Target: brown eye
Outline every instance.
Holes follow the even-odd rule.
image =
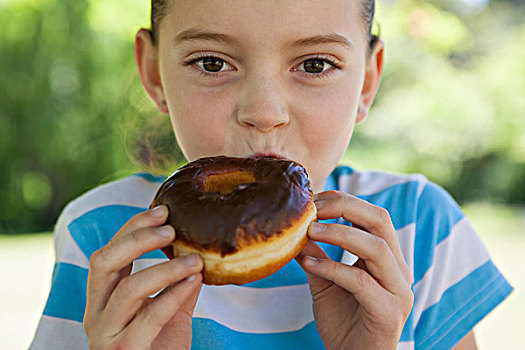
[[[308,73],[322,73],[325,67],[325,61],[321,59],[309,59],[305,61],[304,62],[304,70]]]
[[[202,66],[206,71],[213,72],[219,72],[222,68],[224,66],[224,62],[222,59],[211,57],[207,57],[209,58],[203,58],[202,61]]]
[[[213,56],[206,56],[204,57],[197,58],[183,64],[189,66],[196,66],[200,72],[206,75],[212,76],[216,76],[217,74],[222,73],[228,71],[233,71],[237,70],[233,67],[223,59]]]

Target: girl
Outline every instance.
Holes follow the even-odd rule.
[[[145,211],[162,180],[143,173],[95,189],[68,205],[56,225],[57,260],[49,299],[33,343],[33,349],[87,348],[98,349],[231,349],[257,348],[400,349],[476,349],[472,327],[513,290],[493,265],[482,243],[450,196],[420,175],[403,176],[376,172],[360,172],[337,165],[350,140],[355,124],[364,120],[379,87],[383,69],[384,41],[371,35],[374,0],[198,0],[152,0],[152,30],[139,29],[135,42],[135,57],[142,84],[160,111],[168,115],[178,142],[187,160],[223,154],[237,157],[277,155],[298,161],[308,169],[321,222],[312,224],[308,232],[310,242],[296,259],[268,278],[242,286],[204,287],[201,282],[202,261],[197,255],[166,261],[158,249],[169,244],[177,234],[171,226],[164,224],[168,214],[166,206]],[[152,298],[148,297],[164,287],[163,292]]]

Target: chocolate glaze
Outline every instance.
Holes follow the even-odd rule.
[[[264,240],[290,226],[302,216],[313,196],[308,175],[304,167],[292,161],[272,157],[252,158],[239,158],[220,156],[199,159],[182,167],[165,181],[157,192],[150,208],[163,204],[169,206],[169,216],[167,222],[175,228],[176,238],[196,248],[218,252],[223,256],[237,252],[239,241]],[[201,189],[202,178],[212,174],[219,174],[238,170],[252,172],[256,179],[255,183],[237,185],[232,193],[224,194],[217,192],[206,192]],[[174,256],[169,246],[162,250],[170,259]]]

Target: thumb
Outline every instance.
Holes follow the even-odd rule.
[[[305,270],[310,288],[311,294],[315,296],[320,292],[326,289],[334,283],[319,276],[309,272],[307,268],[304,263],[306,259],[310,259],[310,257],[317,259],[329,259],[328,255],[324,251],[318,244],[310,240],[306,245],[299,255],[295,258],[301,267]]]

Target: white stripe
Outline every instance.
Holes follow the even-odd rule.
[[[88,341],[82,323],[74,321],[47,316],[43,315],[41,319],[34,338],[30,348],[31,350],[50,349],[88,349]]]
[[[340,262],[344,264],[352,266],[358,259],[359,258],[355,255],[345,250],[344,251]]]
[[[139,176],[130,176],[123,179],[117,180],[97,187],[87,192],[68,204],[64,211],[67,215],[67,224],[88,212],[102,206],[113,205],[121,205],[148,208],[158,188],[160,187],[160,183],[153,183],[146,180]]]
[[[263,334],[270,333],[290,332],[298,330],[313,321],[312,302],[308,284],[261,289],[238,286],[210,286],[204,285],[202,289],[194,311],[194,316],[213,320],[233,330],[240,332]]]
[[[62,233],[55,232],[55,237],[61,236],[63,237],[55,242],[57,242],[56,249],[56,263],[66,263],[78,266],[82,268],[89,269],[89,261],[88,259],[71,236],[70,232],[66,228],[66,231]]]
[[[341,175],[339,179],[339,187],[341,191],[349,193],[356,196],[361,196],[373,194],[380,192],[392,186],[413,181],[418,181],[420,184],[418,191],[418,196],[419,196],[424,186],[428,181],[423,175],[417,174],[400,174],[371,171],[366,171],[364,172],[354,172],[350,174]]]
[[[485,246],[471,225],[468,219],[464,218],[453,227],[449,236],[437,245],[434,251],[434,258],[431,266],[420,281],[414,285],[414,293],[417,297],[413,310],[414,320],[414,324],[418,323],[422,312],[439,301],[443,293],[449,288],[460,281],[476,269],[488,261],[490,258]]]
[[[412,272],[414,269],[414,254],[415,232],[415,224],[413,223],[405,226],[397,230],[396,231],[399,241],[402,252],[405,259]]]
[[[147,268],[158,264],[170,260],[166,258],[164,259],[138,259],[133,262],[133,264],[131,274],[138,272]]]
[[[64,211],[60,216],[55,227],[54,234],[55,252],[56,262],[58,263],[62,262],[71,264],[84,268],[89,268],[89,263],[88,259],[71,236],[71,235],[67,226],[69,224],[67,211]]]
[[[396,350],[413,350],[415,347],[415,342],[413,341],[409,341],[405,342],[400,342],[396,348]]]

